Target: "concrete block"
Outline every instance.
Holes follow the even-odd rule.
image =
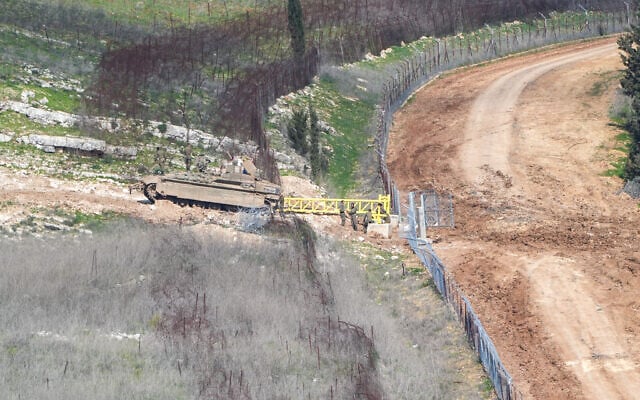
[[[367,237],[377,236],[376,235],[381,237],[387,239],[391,237],[391,223],[386,223],[380,224],[370,223],[367,228]]]
[[[392,228],[398,228],[399,226],[400,220],[399,215],[390,215],[390,224]]]

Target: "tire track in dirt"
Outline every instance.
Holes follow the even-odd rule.
[[[565,363],[576,375],[584,387],[585,398],[594,399],[634,399],[640,391],[640,381],[636,367],[621,338],[601,306],[591,295],[587,276],[580,272],[581,266],[576,260],[548,255],[544,255],[536,259],[525,259],[526,269],[533,288],[533,300],[539,306],[548,330],[560,345],[565,359]]]
[[[551,254],[543,253],[540,257],[523,257],[524,270],[528,275],[532,288],[531,301],[537,304],[543,317],[546,329],[551,332],[567,366],[572,370],[583,386],[586,399],[631,399],[640,391],[640,376],[619,338],[624,337],[624,332],[618,332],[591,294],[589,287],[584,285],[584,277],[581,271],[586,267],[578,256],[571,258],[566,263]],[[535,82],[549,71],[587,60],[605,57],[618,50],[616,44],[608,44],[549,59],[508,73],[499,78],[478,96],[471,109],[465,131],[465,141],[462,147],[460,157],[468,182],[474,184],[483,180],[482,171],[501,171],[504,176],[513,176],[513,170],[518,169],[511,160],[514,148],[513,138],[517,133],[515,116],[520,98],[528,85]],[[523,187],[516,178],[515,189],[522,189],[528,198],[535,198],[538,194],[529,186]]]
[[[578,256],[563,259],[543,251],[536,255],[526,255],[522,257],[522,272],[527,274],[531,287],[530,300],[538,309],[547,331],[558,348],[565,365],[573,372],[582,385],[585,399],[631,399],[640,391],[640,375],[620,339],[625,333],[618,331],[592,296],[587,277],[580,271],[586,270],[585,261]],[[527,87],[554,69],[565,68],[582,61],[606,57],[617,51],[617,45],[609,43],[577,52],[548,59],[508,73],[498,78],[477,97],[470,111],[460,152],[461,165],[468,183],[477,185],[487,181],[487,176],[496,173],[512,178],[521,165],[514,153],[514,142],[520,140],[516,119],[520,99]],[[513,183],[517,192],[524,193],[525,198],[540,197],[536,189],[521,180],[525,178],[520,173]],[[537,157],[547,157],[545,153]]]
[[[488,87],[482,91],[473,104],[469,114],[464,133],[464,142],[460,151],[466,178],[468,182],[476,184],[481,182],[483,171],[488,166],[490,170],[499,171],[508,176],[514,175],[510,164],[511,145],[515,122],[514,113],[519,98],[526,86],[554,68],[589,58],[596,58],[613,51],[617,48],[615,44],[608,44],[575,53],[564,55],[550,59],[507,73],[496,80]]]

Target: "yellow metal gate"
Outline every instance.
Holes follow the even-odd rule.
[[[377,200],[326,198],[312,198],[284,197],[284,211],[287,212],[313,214],[339,214],[339,203],[343,200],[345,211],[348,212],[354,204],[358,214],[365,214],[370,210],[375,223],[381,223],[387,221],[389,216],[390,202],[390,195],[379,195]]]

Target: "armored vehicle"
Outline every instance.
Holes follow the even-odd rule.
[[[168,200],[181,205],[195,205],[205,207],[219,207],[232,209],[241,208],[257,208],[267,206],[276,206],[281,196],[280,186],[260,179],[248,172],[246,166],[241,164],[230,172],[223,172],[217,175],[199,172],[187,172],[172,174],[147,176],[142,179],[140,186],[145,196],[153,203],[157,200]]]

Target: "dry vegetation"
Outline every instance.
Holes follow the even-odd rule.
[[[402,321],[386,270],[391,258],[370,254],[379,266],[371,265],[366,275],[346,249],[323,237],[318,239],[305,223],[273,226],[270,234],[263,237],[230,231],[213,233],[202,227],[178,229],[121,221],[92,236],[63,236],[46,242],[35,238],[0,241],[0,265],[4,266],[0,288],[0,397],[6,399],[114,399],[183,399],[194,398],[243,399],[357,398],[368,399],[397,398],[481,398],[480,377],[470,384],[458,369],[472,362],[468,353],[457,351],[465,344],[460,333],[451,333],[445,307],[434,306],[427,317],[410,322]],[[425,324],[417,339],[414,323]],[[413,288],[429,297],[430,288]],[[315,258],[316,245],[322,257]],[[411,278],[406,283],[420,285]],[[392,280],[403,282],[397,274]]]

